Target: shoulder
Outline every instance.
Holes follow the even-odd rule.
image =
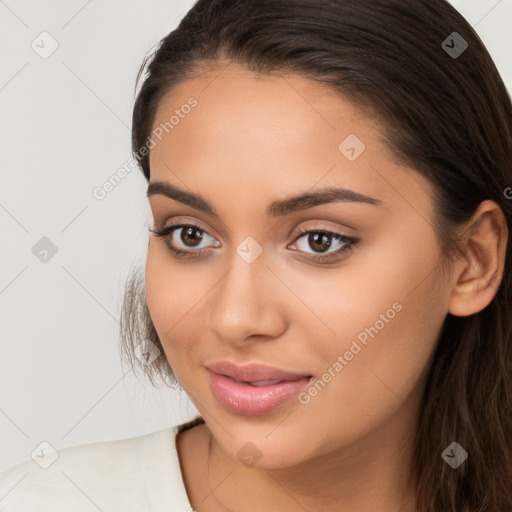
[[[36,452],[33,457],[0,473],[0,512],[13,512],[30,510],[58,512],[72,510],[76,512],[95,510],[121,511],[125,512],[151,509],[151,499],[166,499],[171,496],[154,496],[162,493],[159,479],[171,478],[171,482],[181,477],[176,471],[178,462],[176,457],[175,440],[179,425],[140,436],[117,440],[78,445],[46,453],[43,447],[40,455]]]

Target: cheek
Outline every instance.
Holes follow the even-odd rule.
[[[383,233],[360,249],[356,250],[337,268],[325,269],[303,267],[300,272],[285,266],[276,270],[302,300],[295,300],[292,295],[282,308],[289,313],[291,328],[295,325],[303,334],[298,338],[314,344],[314,349],[320,360],[325,360],[326,356],[332,359],[332,353],[343,353],[350,348],[352,340],[360,340],[360,345],[369,347],[371,340],[389,337],[388,344],[402,344],[408,338],[412,344],[416,338],[429,337],[437,322],[445,316],[445,305],[446,292],[443,288],[440,279],[434,271],[439,263],[434,241],[426,232],[414,238],[412,226],[400,234]],[[283,292],[281,299],[286,302],[286,297]]]
[[[424,308],[424,301],[412,296],[400,301],[402,308],[387,310],[389,300],[394,299],[393,295],[387,300],[377,305],[369,304],[365,320],[359,320],[356,325],[349,316],[345,317],[354,335],[343,337],[335,344],[330,344],[330,354],[322,353],[323,364],[317,364],[319,371],[318,380],[307,389],[308,396],[301,397],[304,408],[304,428],[308,428],[306,417],[322,417],[322,426],[314,435],[316,442],[337,447],[363,436],[399,412],[407,416],[414,414],[423,389],[425,375],[443,317],[433,309]],[[380,311],[384,313],[385,320],[380,319]],[[372,310],[379,314],[370,314]],[[332,425],[338,426],[333,430]]]
[[[196,360],[200,360],[200,351],[201,335],[204,339],[208,293],[214,286],[217,279],[210,271],[193,271],[187,264],[173,261],[164,246],[160,244],[161,240],[151,240],[147,255],[145,271],[146,301],[155,328],[161,342],[166,357],[174,371],[181,381],[187,380],[183,369]]]
[[[317,377],[320,381],[309,404],[317,414],[328,415],[333,423],[342,417],[355,425],[358,419],[370,427],[370,416],[377,422],[388,416],[405,401],[423,376],[447,311],[446,306],[447,288],[436,270],[438,263],[434,240],[424,233],[415,238],[409,232],[409,236],[400,238],[414,243],[380,243],[359,258],[355,257],[343,272],[343,277],[319,285],[325,288],[319,296],[323,296],[330,286],[330,298],[322,312],[322,319],[336,333],[325,338],[325,343],[318,342],[309,348],[311,354],[316,354]],[[313,333],[313,320],[308,332]],[[306,339],[315,340],[310,333]],[[320,301],[311,308],[320,307]],[[340,407],[331,407],[335,402]]]
[[[173,345],[178,344],[187,339],[183,334],[189,327],[201,298],[205,293],[202,288],[200,281],[194,282],[192,273],[180,271],[180,264],[170,261],[170,256],[166,254],[166,249],[160,245],[161,240],[151,241],[152,246],[148,249],[145,272],[146,302],[153,322],[166,353],[171,349]]]

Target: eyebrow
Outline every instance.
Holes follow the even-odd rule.
[[[283,216],[308,209],[319,205],[337,202],[355,202],[364,203],[372,205],[378,205],[383,204],[381,200],[364,195],[349,189],[329,187],[317,191],[304,193],[282,200],[276,200],[269,205],[266,212],[268,216],[276,217]],[[159,194],[182,203],[209,215],[219,218],[219,216],[212,204],[201,196],[194,193],[185,191],[174,186],[169,183],[160,181],[154,181],[149,184],[147,192],[147,197]]]

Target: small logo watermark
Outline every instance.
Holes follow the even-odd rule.
[[[237,453],[237,457],[245,466],[251,467],[255,465],[262,456],[261,452],[252,442],[247,442]]]
[[[58,49],[59,45],[56,39],[50,34],[46,31],[42,31],[31,43],[31,48],[43,59],[47,59]]]
[[[453,59],[457,59],[468,47],[468,43],[460,34],[456,32],[452,32],[442,43],[442,47]]]
[[[32,451],[31,456],[35,463],[43,469],[48,469],[57,459],[59,455],[57,450],[47,441],[43,441]]]
[[[350,134],[339,144],[338,148],[341,153],[350,161],[354,161],[363,153],[366,148],[365,144],[354,134]]]
[[[153,343],[149,340],[145,340],[138,345],[135,349],[135,354],[143,366],[149,366],[160,356],[161,352],[159,348]]]
[[[58,251],[57,247],[50,239],[46,237],[42,237],[32,248],[32,253],[43,263],[49,262]]]
[[[452,468],[456,469],[468,458],[468,454],[465,450],[461,445],[454,441],[443,451],[441,455],[445,462],[449,464]]]
[[[236,250],[237,254],[249,264],[255,261],[262,253],[263,249],[259,243],[252,237],[248,236],[237,246]]]

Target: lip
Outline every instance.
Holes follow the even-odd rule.
[[[214,363],[207,366],[212,392],[225,408],[232,412],[243,415],[259,415],[267,413],[276,408],[298,394],[302,389],[310,383],[312,379],[311,375],[293,373],[265,365],[259,365],[255,364],[243,366],[238,366],[228,362]],[[277,381],[262,385],[255,385],[254,382]]]
[[[207,365],[207,368],[214,373],[230,377],[235,380],[247,382],[253,382],[271,380],[287,381],[296,380],[305,377],[311,377],[311,374],[305,373],[297,373],[284,370],[274,367],[262,364],[258,364],[254,363],[246,365],[237,365],[228,361],[220,361]]]

